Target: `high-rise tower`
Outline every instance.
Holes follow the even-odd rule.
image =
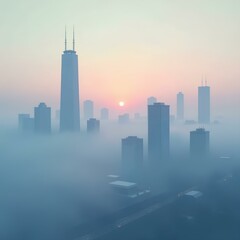
[[[80,130],[80,124],[79,101],[79,94],[78,71],[78,57],[75,50],[75,44],[74,29],[73,32],[73,50],[67,50],[67,43],[66,30],[65,33],[65,49],[62,55],[61,81],[61,91],[60,114],[60,132],[68,131],[72,131],[72,132]]]
[[[210,87],[206,85],[204,86],[202,86],[198,87],[198,122],[202,124],[209,124],[210,122]]]
[[[135,136],[129,136],[129,137],[122,139],[122,174],[125,179],[129,181],[139,181],[140,179],[140,175],[143,164],[143,139]]]
[[[148,153],[149,161],[154,165],[169,158],[170,140],[170,128],[169,123],[170,119],[169,112],[169,106],[164,104],[165,103],[159,103],[157,102],[152,105],[148,105]]]
[[[181,92],[180,91],[177,95],[177,119],[179,120],[183,120],[184,118],[184,94]]]
[[[209,137],[210,133],[203,128],[199,128],[194,131],[191,131],[190,134],[190,152],[191,158],[196,159],[207,159],[205,158],[209,157]]]
[[[46,105],[45,103],[41,102],[38,107],[35,107],[34,110],[34,126],[35,132],[45,134],[50,134],[51,132],[51,108]]]

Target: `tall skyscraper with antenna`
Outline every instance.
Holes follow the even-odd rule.
[[[79,92],[78,69],[78,57],[75,50],[75,43],[74,28],[73,31],[73,43],[72,50],[67,50],[67,43],[66,28],[65,31],[65,49],[62,55],[61,76],[61,88],[60,111],[60,132],[70,131],[74,132],[80,130],[80,122],[79,101]]]

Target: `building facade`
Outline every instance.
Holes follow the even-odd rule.
[[[179,120],[183,120],[184,118],[184,94],[181,92],[180,91],[177,95],[177,119]]]
[[[60,111],[60,132],[70,131],[75,132],[80,130],[80,122],[79,101],[79,91],[78,68],[78,57],[75,50],[75,41],[73,37],[73,50],[67,50],[67,41],[65,36],[65,50],[62,55],[61,79],[61,88]]]
[[[46,104],[44,103],[40,103],[39,106],[34,108],[34,129],[36,133],[50,134],[51,132],[51,108],[46,106]]]
[[[204,159],[209,157],[209,153],[210,137],[209,131],[207,131],[203,128],[199,128],[194,131],[191,131],[190,134],[190,154],[191,158],[196,159]]]
[[[164,104],[165,103],[154,103],[153,105],[149,105],[148,108],[148,157],[150,162],[154,163],[158,163],[161,161],[166,160],[169,158],[170,146],[170,123],[169,106]]]
[[[90,133],[99,133],[100,131],[100,121],[94,118],[91,118],[87,120],[87,132]]]
[[[125,180],[138,181],[140,178],[143,162],[143,139],[135,136],[129,136],[129,137],[122,139],[122,174]]]
[[[202,86],[198,87],[198,123],[203,124],[209,124],[210,122],[210,87],[208,86]]]

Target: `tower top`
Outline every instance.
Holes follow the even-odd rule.
[[[75,52],[75,30],[73,25],[73,36],[72,34],[73,39],[72,42],[73,40],[72,45],[73,43],[72,48],[72,50],[68,50],[67,47],[67,29],[65,25],[65,44],[64,51],[68,51],[71,52],[71,51]]]
[[[67,36],[66,25],[65,28],[65,52],[67,49]]]
[[[73,51],[75,51],[75,30],[73,25]]]

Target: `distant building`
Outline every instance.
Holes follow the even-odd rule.
[[[93,101],[89,100],[85,100],[83,103],[83,107],[84,115],[85,120],[87,120],[94,117],[94,105]]]
[[[202,86],[198,87],[198,123],[205,124],[209,124],[210,122],[210,87],[208,86]]]
[[[65,49],[62,55],[61,81],[61,88],[60,111],[60,131],[63,132],[69,131],[73,132],[80,131],[80,122],[79,99],[79,91],[78,68],[78,57],[75,50],[75,46],[74,31],[73,34],[73,45],[72,50],[67,50],[67,45],[66,32],[65,35]]]
[[[183,120],[184,118],[184,94],[181,92],[180,91],[177,95],[177,119],[179,120]]]
[[[122,180],[117,180],[109,183],[112,188],[119,193],[122,194],[130,196],[134,194],[136,194],[137,190],[137,184],[133,182],[121,181]]]
[[[199,128],[194,131],[191,131],[190,134],[190,154],[192,158],[197,159],[204,159],[208,157],[209,157],[209,131],[205,131],[205,129],[203,128]]]
[[[30,117],[30,114],[19,114],[18,117],[18,127],[20,131],[25,132],[33,132],[34,130],[34,119]]]
[[[122,196],[132,200],[142,198],[142,199],[148,197],[151,191],[148,189],[143,189],[139,188],[138,184],[133,182],[124,181],[120,180],[115,180],[117,181],[110,182],[109,184],[116,193]],[[120,227],[121,226],[121,222],[118,226]]]
[[[118,120],[119,123],[121,124],[125,124],[129,123],[130,117],[128,116],[130,115],[126,113],[126,114],[119,115]]]
[[[170,138],[170,128],[169,124],[170,120],[169,111],[169,106],[164,104],[165,103],[155,103],[152,105],[148,105],[148,153],[149,161],[152,163],[158,163],[161,161],[166,160],[169,158]]]
[[[23,124],[24,120],[30,118],[30,114],[18,114],[18,126],[19,130],[23,130]]]
[[[34,126],[35,132],[40,133],[45,133],[50,134],[51,132],[51,108],[46,106],[46,104],[44,103],[40,103],[39,106],[34,108]]]
[[[182,193],[181,192],[178,196],[177,205],[179,210],[179,214],[181,214],[186,219],[189,221],[190,219],[190,221],[194,219],[196,215],[196,209],[199,209],[199,204],[201,203],[201,199],[203,195],[203,193],[197,190],[192,190]]]
[[[101,119],[102,120],[108,120],[109,118],[109,110],[106,108],[102,108],[100,113]]]
[[[138,181],[140,178],[143,162],[143,139],[135,136],[129,136],[129,137],[122,139],[122,173],[124,178],[128,180],[134,181]]]
[[[192,197],[196,199],[201,197],[203,195],[202,192],[196,190],[193,190],[189,191],[185,193],[184,192],[184,196],[187,196]]]
[[[157,98],[156,98],[152,96],[148,98],[147,101],[147,105],[152,105],[157,102]]]
[[[94,118],[91,118],[87,120],[87,132],[90,133],[99,133],[100,129],[100,121]]]

